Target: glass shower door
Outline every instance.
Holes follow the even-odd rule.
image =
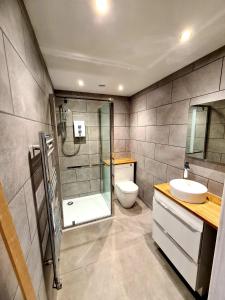
[[[111,142],[112,138],[111,130],[112,126],[111,127],[112,115],[112,103],[110,102],[106,102],[108,103],[103,104],[99,110],[100,137],[100,149],[101,171],[101,192],[107,206],[111,216],[112,212],[112,160],[112,146]]]

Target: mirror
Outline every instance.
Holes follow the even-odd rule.
[[[225,164],[225,100],[221,100],[200,105],[191,106],[189,110],[188,123],[187,135],[186,142],[186,155],[189,157],[206,160],[206,161]]]

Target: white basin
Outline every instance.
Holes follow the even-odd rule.
[[[170,181],[170,190],[172,195],[177,198],[183,201],[191,203],[204,203],[206,200],[207,194],[206,194],[208,190],[204,185],[197,182],[185,179],[175,179]]]

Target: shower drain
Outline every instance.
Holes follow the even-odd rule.
[[[73,201],[69,201],[68,203],[67,201],[67,205],[71,206],[71,204],[72,206],[74,202]]]

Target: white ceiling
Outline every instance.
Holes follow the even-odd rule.
[[[55,88],[61,89],[129,96],[135,93],[186,65],[220,47],[225,45],[225,0],[115,0],[111,0],[109,15],[98,17],[93,7],[94,0],[24,0]],[[184,44],[179,43],[180,33],[189,27],[193,32],[191,40]],[[77,79],[82,79],[86,85],[82,88],[77,85]],[[124,92],[118,91],[118,84],[124,84]],[[100,88],[97,84],[106,84],[106,88]]]

